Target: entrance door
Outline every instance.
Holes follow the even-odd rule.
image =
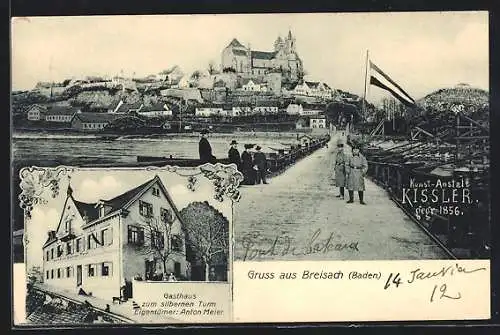
[[[156,264],[154,260],[152,261],[146,260],[145,263],[145,280],[153,280],[153,276],[156,268]]]
[[[82,283],[82,265],[78,265],[77,268],[77,286],[80,286]]]

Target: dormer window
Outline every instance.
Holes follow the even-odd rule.
[[[100,204],[99,207],[99,217],[103,217],[105,214],[105,209],[103,204]]]

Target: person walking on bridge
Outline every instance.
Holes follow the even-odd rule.
[[[364,180],[364,176],[366,175],[368,168],[367,159],[360,153],[359,146],[360,145],[354,144],[352,146],[352,155],[348,157],[346,162],[347,182],[347,186],[349,193],[349,199],[346,203],[353,203],[354,199],[354,191],[358,192],[360,204],[365,205],[364,198],[365,185]]]
[[[345,166],[347,158],[344,152],[343,147],[344,146],[340,138],[337,142],[337,151],[335,161],[334,174],[335,172],[335,184],[339,189],[339,194],[335,197],[339,198],[344,199],[344,193],[346,181],[346,166]]]

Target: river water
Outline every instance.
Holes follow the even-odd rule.
[[[132,164],[136,162],[137,156],[157,156],[162,157],[171,155],[175,158],[198,158],[198,145],[199,137],[187,135],[169,136],[144,136],[140,137],[124,136],[114,139],[108,139],[93,135],[76,135],[32,133],[19,133],[13,134],[12,149],[13,160],[21,165],[25,162],[43,164],[47,162],[54,164],[70,165],[91,164],[107,164],[111,163]],[[266,151],[273,151],[268,147],[275,147],[283,143],[291,143],[297,138],[297,133],[259,133],[253,134],[240,133],[236,134],[214,134],[209,137],[213,153],[218,158],[226,158],[231,140],[236,139],[239,143],[240,153],[245,143],[259,144]]]

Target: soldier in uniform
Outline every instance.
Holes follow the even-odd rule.
[[[344,152],[343,147],[343,142],[339,139],[337,143],[337,151],[336,155],[334,173],[335,171],[335,184],[339,189],[339,194],[335,197],[339,198],[344,199],[344,190],[346,182],[346,169],[345,165],[347,158]]]
[[[203,130],[200,132],[201,138],[199,142],[199,155],[201,163],[201,164],[208,163],[215,163],[216,158],[212,155],[212,149],[210,144],[207,138],[206,139],[208,132],[207,130]]]
[[[267,166],[267,160],[264,153],[261,152],[261,147],[257,145],[255,149],[256,149],[256,151],[254,155],[254,164],[257,168],[257,175],[256,182],[258,185],[262,181],[263,184],[267,184],[266,178]]]
[[[347,158],[346,162],[347,186],[349,193],[349,199],[346,203],[353,203],[354,199],[354,191],[357,191],[359,196],[359,200],[361,204],[365,205],[364,198],[363,199],[365,189],[364,178],[368,170],[368,166],[366,158],[360,153],[358,145],[354,144],[352,146],[352,155]]]
[[[228,154],[229,162],[234,164],[236,165],[238,170],[241,171],[241,159],[240,154],[237,148],[238,143],[234,140],[231,141],[230,146],[231,146],[228,152]]]
[[[248,151],[254,146],[250,144],[245,144],[244,147],[245,149],[241,155],[241,159],[242,163],[241,166],[244,177],[244,179],[243,184],[247,185],[251,185],[255,184],[255,180],[253,166],[253,161],[252,154]]]

